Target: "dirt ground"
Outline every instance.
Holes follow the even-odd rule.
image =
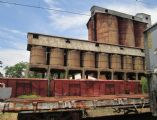
[[[0,111],[0,120],[17,120],[17,115],[19,114],[15,113],[1,113]]]

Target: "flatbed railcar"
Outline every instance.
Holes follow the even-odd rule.
[[[13,78],[0,78],[0,82],[6,84],[6,87],[12,87],[12,97],[0,103],[0,111],[7,112],[15,112],[19,113],[19,120],[31,119],[35,114],[36,118],[39,115],[42,119],[41,115],[49,117],[46,119],[63,119],[63,117],[69,119],[78,119],[92,117],[109,116],[116,115],[133,114],[150,112],[149,107],[149,99],[147,94],[142,94],[141,86],[140,81],[134,81],[128,80],[130,81],[118,80],[61,80],[57,80],[37,79],[31,79],[23,78],[19,79]],[[41,97],[24,99],[17,97],[23,95],[30,95],[35,94]]]

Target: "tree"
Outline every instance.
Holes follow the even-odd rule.
[[[27,67],[27,63],[25,62],[20,62],[18,63],[13,66],[7,66],[4,68],[5,72],[5,76],[8,77],[15,77],[13,78],[17,77],[15,78],[21,78],[25,77],[25,71]]]
[[[26,72],[28,65],[28,63],[26,62],[20,62],[12,66],[7,66],[4,68],[5,72],[5,77],[19,78],[23,78],[27,76],[26,75],[27,73]],[[27,77],[30,78],[42,78],[42,74],[41,73],[33,72],[29,72],[28,76]]]

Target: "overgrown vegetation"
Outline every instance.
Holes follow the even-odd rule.
[[[26,77],[31,78],[42,78],[42,73],[29,72],[28,77],[27,75],[28,63],[26,62],[20,62],[12,66],[6,66],[4,69],[5,73],[5,77],[18,78],[22,78]],[[0,73],[0,77],[3,77],[3,74]]]
[[[148,93],[148,82],[146,78],[147,77],[142,77],[141,79],[142,91],[143,94]]]

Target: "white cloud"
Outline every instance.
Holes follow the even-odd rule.
[[[90,16],[85,16],[89,14],[89,11],[88,11],[83,12],[81,13],[86,15],[73,14],[63,13],[65,14],[55,11],[48,11],[50,15],[49,16],[49,17],[51,21],[51,25],[58,29],[66,30],[69,29],[77,29],[75,28],[79,29],[81,27],[85,26]],[[61,10],[63,9],[59,7],[58,8],[59,4],[57,1],[51,0],[44,0],[47,4],[50,7],[54,9]]]
[[[56,15],[52,13],[50,16],[50,18],[52,21],[52,25],[54,25],[58,28],[64,30],[70,29],[77,28],[84,26],[85,26],[89,18],[88,16],[73,15],[69,14],[71,15],[66,15],[56,14]],[[84,14],[88,14],[86,13],[88,12],[84,13]]]
[[[29,62],[29,52],[25,50],[21,50],[9,49],[0,49],[0,61],[2,61],[3,68],[1,68],[0,67],[0,72],[4,73],[3,67],[4,69],[4,67],[9,66],[15,65],[17,63],[22,61],[25,62]]]
[[[55,6],[58,5],[58,2],[54,0],[44,0],[44,2],[48,4],[48,6],[54,9],[59,9],[61,8]]]
[[[121,2],[117,3],[105,5],[107,4],[104,5],[109,9],[110,9],[125,13],[129,14],[134,15],[137,13],[143,13],[151,15],[152,23],[153,23],[157,22],[157,17],[156,10],[157,12],[157,7],[151,7],[147,8],[149,7],[147,6],[143,3],[141,3],[137,2],[136,5],[132,2],[133,3],[128,4],[130,3],[119,3]]]
[[[12,33],[22,35],[26,35],[26,33],[24,32],[18,31],[20,30],[5,28],[7,27],[1,27],[0,25],[0,30],[1,30]]]
[[[1,49],[3,47],[1,46],[6,47],[20,49],[26,49],[26,33],[24,32],[18,31],[20,30],[5,28],[7,27],[1,27],[0,25],[0,42],[4,44],[0,44]]]
[[[149,7],[144,4],[140,2],[130,1],[125,1],[121,0],[119,1],[115,1],[108,3],[107,4],[105,0],[103,5],[101,2],[100,6],[105,7],[109,9],[112,9],[121,12],[134,15],[137,13],[143,13],[150,14],[152,18],[152,23],[157,22],[157,17],[156,15],[157,7],[153,8]],[[83,16],[71,14],[64,14],[59,12],[49,11],[49,17],[51,21],[51,25],[56,28],[62,30],[79,29],[84,26],[85,26],[89,18],[88,16]],[[57,6],[59,6],[59,2],[54,0],[44,0],[47,4],[50,7],[56,9],[62,10],[63,9]],[[89,11],[85,11],[84,14],[88,14],[91,12]],[[98,4],[99,6],[99,3]]]
[[[21,61],[26,61],[28,62],[29,57],[29,53],[27,52],[26,47],[27,46],[26,41],[23,40],[26,40],[26,33],[20,31],[15,29],[10,29],[5,27],[1,27],[0,25],[0,44],[1,42],[0,47],[0,61],[2,61],[3,62],[3,68],[1,68],[0,67],[0,72],[4,73],[4,70],[2,69],[6,66],[11,66]]]

